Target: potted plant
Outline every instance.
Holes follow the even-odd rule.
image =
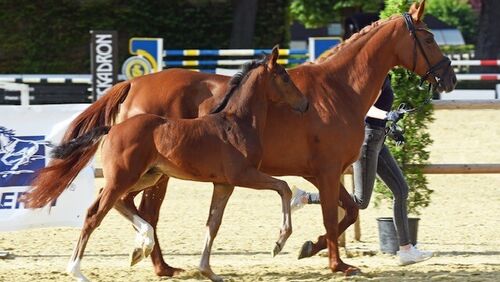
[[[407,202],[408,214],[419,215],[421,209],[427,207],[430,202],[430,197],[433,191],[427,186],[428,182],[422,170],[422,166],[428,163],[429,153],[425,148],[433,142],[427,132],[428,125],[433,121],[433,108],[428,99],[431,94],[428,90],[419,88],[420,78],[416,75],[404,69],[398,68],[391,71],[391,82],[395,95],[394,106],[398,106],[403,103],[410,107],[419,108],[406,116],[397,124],[404,130],[405,142],[403,146],[396,146],[394,142],[386,142],[396,160],[400,164],[409,188],[409,193]],[[394,253],[399,249],[399,245],[392,218],[378,218],[381,251],[390,253]],[[386,0],[386,7],[381,13],[381,18],[406,11],[414,1],[402,0]],[[392,201],[392,194],[383,182],[377,180],[375,188],[375,204],[379,205],[381,201],[387,200]],[[416,244],[418,225],[418,218],[409,218],[410,236],[412,244]]]

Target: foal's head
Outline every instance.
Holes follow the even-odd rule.
[[[223,99],[210,113],[216,113],[222,111],[229,102],[230,99],[237,90],[242,91],[250,91],[249,95],[266,95],[267,100],[277,103],[288,103],[295,111],[305,112],[308,108],[309,104],[307,98],[303,95],[290,78],[285,68],[277,62],[279,54],[279,49],[276,45],[270,54],[261,60],[255,60],[245,64],[243,70],[234,75],[229,82],[229,88]]]
[[[425,7],[425,0],[420,3],[414,3],[408,13],[403,14],[403,21],[401,24],[405,26],[401,29],[396,47],[400,61],[404,67],[416,73],[422,77],[422,81],[426,80],[432,84],[436,85],[436,89],[440,92],[444,91],[448,92],[454,89],[457,81],[456,76],[452,67],[449,58],[445,57],[442,53],[434,38],[433,33],[427,28],[426,24],[422,21]]]
[[[279,56],[279,49],[277,45],[272,50],[271,54],[267,55],[264,60],[263,74],[268,82],[267,83],[270,88],[268,92],[267,90],[268,99],[274,102],[279,103],[286,102],[296,111],[304,112],[309,108],[309,103],[307,99],[296,86],[283,66],[277,63],[277,60]]]

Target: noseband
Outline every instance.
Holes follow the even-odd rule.
[[[415,72],[417,61],[417,45],[423,55],[428,67],[428,71],[421,78],[420,86],[430,77],[434,78],[436,85],[441,85],[442,78],[449,72],[451,65],[451,61],[448,57],[444,56],[439,62],[432,66],[429,60],[421,43],[416,34],[417,31],[427,31],[422,28],[416,28],[413,22],[411,15],[408,13],[404,13],[403,16],[405,22],[408,30],[410,34],[414,40],[414,47],[413,67],[412,71]],[[441,76],[436,72],[441,69],[443,69]]]

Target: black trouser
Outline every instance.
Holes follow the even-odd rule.
[[[410,244],[407,211],[408,186],[404,178],[403,174],[396,161],[395,161],[386,145],[384,145],[385,135],[385,128],[365,125],[365,138],[362,146],[359,160],[355,162],[353,166],[354,174],[354,193],[353,198],[360,209],[365,209],[369,204],[374,185],[376,173],[393,193],[393,207],[395,227],[398,234],[399,242],[400,246]]]

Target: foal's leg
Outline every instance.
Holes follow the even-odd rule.
[[[291,190],[286,182],[272,177],[257,170],[256,168],[249,167],[239,171],[243,172],[234,177],[232,183],[235,186],[241,186],[260,190],[263,189],[274,190],[280,195],[282,202],[282,210],[283,218],[282,227],[280,231],[280,235],[272,251],[272,255],[275,256],[282,250],[288,238],[292,232],[291,218],[290,211]]]
[[[212,245],[220,226],[226,205],[228,201],[234,190],[234,186],[219,184],[214,184],[214,188],[211,203],[208,220],[206,225],[207,229],[205,240],[202,252],[202,256],[199,267],[201,273],[206,277],[213,281],[223,281],[223,279],[215,274],[212,270],[210,266],[210,257]]]
[[[120,195],[116,189],[106,189],[110,187],[107,187],[102,190],[98,197],[90,207],[87,212],[86,218],[77,244],[75,247],[74,252],[68,264],[67,271],[69,273],[79,281],[90,281],[80,272],[80,263],[82,259],[86,245],[92,232],[99,226],[105,216],[113,206]]]
[[[358,216],[359,210],[358,206],[356,205],[351,196],[347,191],[344,185],[341,182],[340,187],[340,205],[346,212],[344,217],[339,224],[339,236],[351,225],[355,222]],[[320,235],[316,243],[314,243],[311,241],[306,241],[302,246],[298,259],[310,257],[316,254],[327,247],[326,240],[326,235]]]

